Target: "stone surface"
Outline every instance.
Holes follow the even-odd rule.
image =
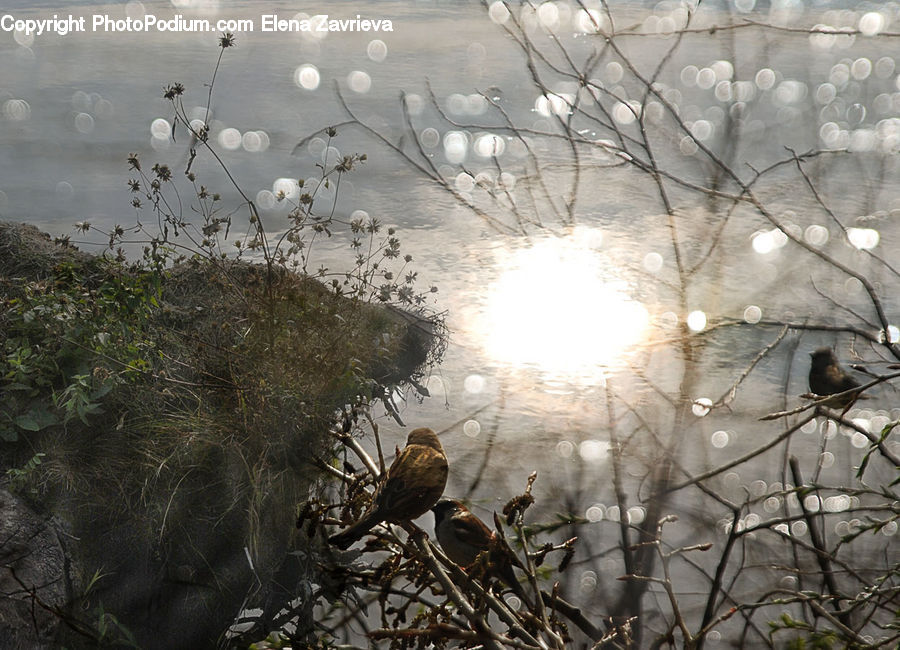
[[[21,499],[4,489],[0,489],[0,648],[32,649],[53,647],[56,634],[61,622],[59,616],[50,610],[64,610],[69,600],[66,558],[54,520],[38,514]]]

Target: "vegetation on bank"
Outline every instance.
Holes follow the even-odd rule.
[[[162,163],[146,167],[135,153],[128,157],[135,223],[103,230],[85,221],[77,225],[78,235],[102,233],[109,246],[101,256],[82,253],[66,237],[54,241],[31,226],[0,223],[0,463],[8,487],[27,499],[35,511],[50,516],[67,543],[68,603],[44,603],[40,592],[22,585],[35,607],[43,604],[57,619],[66,644],[120,643],[172,647],[215,644],[242,608],[257,605],[271,615],[293,597],[284,585],[316,568],[296,558],[296,511],[335,454],[334,428],[342,412],[380,401],[396,412],[390,397],[399,384],[416,381],[441,356],[445,339],[440,316],[429,310],[416,286],[412,255],[403,254],[397,233],[373,217],[342,218],[320,195],[322,189],[339,190],[341,179],[366,159],[360,154],[314,163],[320,179],[289,206],[286,229],[268,233],[258,210],[208,141],[210,125],[191,123],[181,102],[185,87],[176,82],[164,91],[173,109],[173,128],[188,132],[190,156],[181,176]],[[198,155],[215,160],[239,205],[229,205],[190,169]],[[315,255],[316,243],[339,232],[347,238],[349,263],[341,269],[327,269]],[[235,41],[228,34],[220,42],[220,58]],[[215,72],[206,98],[211,101]]]
[[[270,274],[264,266],[195,258],[170,267],[152,268],[83,254],[52,242],[32,227],[0,225],[0,279],[3,310],[0,316],[2,435],[0,461],[12,488],[65,521],[71,532],[86,543],[72,546],[84,555],[72,564],[85,570],[74,582],[86,585],[94,571],[111,574],[110,543],[136,550],[146,547],[164,573],[203,583],[205,557],[184,548],[187,541],[202,548],[201,536],[240,533],[234,543],[273,566],[259,568],[272,573],[281,559],[271,555],[271,546],[288,547],[296,506],[318,474],[316,459],[331,457],[329,430],[342,407],[380,398],[389,385],[416,374],[427,361],[432,342],[430,321],[339,295],[316,280],[277,268]],[[105,539],[102,532],[124,526],[131,541]]]

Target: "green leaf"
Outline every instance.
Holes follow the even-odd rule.
[[[14,422],[18,427],[27,431],[39,431],[41,427],[35,419],[29,414],[21,415],[15,418]]]
[[[32,409],[25,414],[18,416],[14,421],[17,426],[27,431],[38,431],[59,422],[58,418],[51,412],[46,410]]]
[[[94,400],[98,399],[108,394],[113,387],[111,383],[101,385],[92,395],[90,399]]]

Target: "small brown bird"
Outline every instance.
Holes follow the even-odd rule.
[[[811,365],[809,375],[809,387],[812,392],[822,397],[851,390],[860,386],[859,382],[852,378],[840,365],[832,350],[827,347],[822,347],[811,353]],[[839,397],[835,397],[822,403],[823,406],[846,411],[860,396],[859,390]]]
[[[529,600],[517,579],[510,562],[497,547],[496,534],[485,525],[482,520],[472,513],[459,501],[452,499],[443,499],[432,508],[435,518],[435,533],[442,549],[449,559],[463,568],[471,566],[481,552],[488,551],[491,572],[499,578],[525,602],[526,606],[531,607]]]
[[[399,524],[406,523],[424,514],[440,499],[447,481],[448,471],[447,457],[435,432],[427,428],[418,428],[409,433],[405,448],[398,454],[374,492],[371,505],[361,518],[344,531],[329,538],[330,543],[344,549],[362,537],[373,527],[382,521]]]

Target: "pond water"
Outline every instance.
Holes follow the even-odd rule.
[[[295,178],[316,179],[316,163],[350,153],[367,153],[367,162],[317,198],[345,218],[360,210],[395,227],[423,287],[438,286],[427,304],[446,313],[451,340],[444,361],[425,381],[431,397],[397,396],[405,424],[440,430],[451,460],[450,494],[471,497],[484,518],[523,488],[529,472],[538,470],[538,509],[546,515],[563,509],[597,524],[588,532],[594,551],[615,545],[620,513],[610,479],[610,419],[619,427],[668,429],[674,413],[667,401],[683,389],[685,362],[676,341],[683,323],[705,341],[688,398],[718,401],[781,329],[776,323],[847,325],[877,333],[872,307],[860,281],[823,263],[746,205],[734,209],[673,182],[668,188],[684,264],[696,267],[682,295],[667,213],[652,178],[599,145],[574,163],[567,143],[542,134],[558,134],[570,104],[587,91],[541,67],[547,95],[535,84],[513,39],[503,32],[503,9],[466,2],[327,2],[331,17],[391,19],[393,32],[261,33],[261,14],[323,14],[327,7],[275,2],[260,10],[254,3],[185,2],[102,5],[5,4],[16,18],[103,14],[121,19],[149,14],[253,20],[258,31],[236,34],[236,47],[225,51],[212,94],[212,137],[244,191],[258,202],[268,231],[285,229],[287,208],[274,199],[280,189],[298,195]],[[652,96],[645,105],[659,167],[704,185],[717,174],[698,146],[716,150],[799,240],[866,275],[883,294],[890,324],[900,324],[896,302],[900,199],[897,158],[900,147],[900,83],[896,35],[900,17],[897,3],[735,2],[705,5],[659,75],[659,91],[691,131],[688,138]],[[0,216],[66,235],[84,220],[102,230],[133,223],[126,158],[131,151],[179,170],[187,161],[187,136],[171,133],[171,106],[161,95],[168,83],[182,82],[190,117],[202,119],[218,51],[214,33],[74,33],[64,36],[0,32]],[[703,408],[678,432],[679,463],[694,473],[724,464],[774,438],[783,428],[758,417],[797,404],[806,389],[807,351],[836,343],[842,360],[852,361],[847,333],[792,331],[740,386],[732,403],[707,415]],[[598,48],[604,52],[591,74],[597,85],[639,104],[645,89],[622,58],[602,49],[578,5],[559,2],[520,15],[535,45],[558,62],[557,43],[580,65]],[[637,69],[648,75],[676,42],[668,33],[687,15],[678,3],[611,2],[618,27],[633,26],[642,35],[623,40],[623,52]],[[791,448],[823,481],[849,485],[869,440],[820,420],[792,439]],[[720,475],[716,487],[728,499],[761,498],[746,516],[767,516],[780,508],[786,450],[781,448]],[[698,541],[722,539],[721,513],[684,491],[669,506],[686,518],[677,539]],[[336,88],[359,118],[422,165],[428,160],[457,196],[431,183],[402,157],[357,127],[341,126],[330,144],[318,130],[347,121]],[[638,500],[653,453],[646,438],[634,438],[626,478],[631,522],[639,522],[647,507]],[[849,415],[873,432],[900,414],[894,390],[883,386]],[[623,573],[617,562],[580,559],[575,568],[581,598],[598,598],[598,582]],[[841,226],[819,204],[790,159],[789,151],[850,150],[811,158],[804,167]],[[214,163],[201,155],[192,169],[234,206],[240,201]],[[338,267],[352,261],[346,232],[319,245],[317,263]],[[616,139],[596,121],[579,115],[570,126],[584,140]],[[639,135],[627,100],[605,117],[633,139]],[[711,33],[710,27],[745,18],[783,26],[785,30],[737,29]],[[789,30],[818,24],[859,29],[862,34],[805,34]],[[401,92],[423,150],[418,153],[405,126]],[[878,355],[860,340],[853,349],[871,364]],[[402,440],[403,428],[383,417],[386,434]],[[512,195],[531,222],[525,225],[509,209]],[[97,244],[105,238],[90,231],[72,238]],[[572,194],[578,199],[570,216],[563,204]],[[527,137],[519,138],[503,127],[512,123]],[[851,524],[835,516],[833,530]],[[724,178],[716,187],[735,192]]]

